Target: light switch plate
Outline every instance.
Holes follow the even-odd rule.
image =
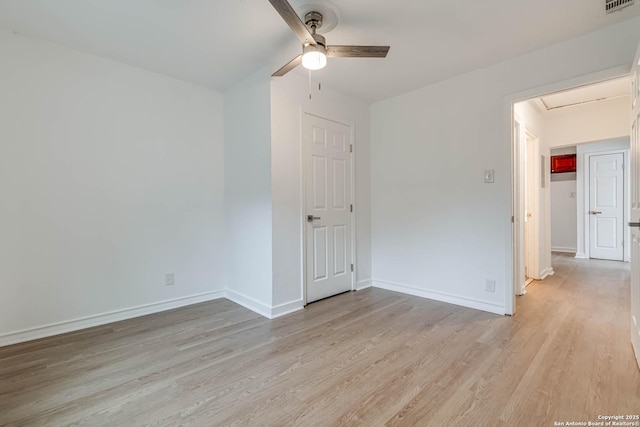
[[[165,285],[168,286],[173,286],[175,283],[175,278],[174,273],[166,273],[165,276]]]
[[[493,169],[491,170],[485,170],[484,175],[484,182],[487,183],[494,183],[494,171]]]

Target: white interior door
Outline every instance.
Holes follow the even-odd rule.
[[[352,290],[352,223],[351,130],[348,126],[311,115],[305,114],[303,129],[305,176],[306,272],[306,301],[311,302],[347,291]]]
[[[531,175],[531,168],[529,162],[531,158],[531,146],[527,140],[525,144],[525,149],[524,153],[525,157],[524,162],[525,170],[523,177],[525,182],[524,185],[525,192],[524,196],[525,204],[524,227],[524,236],[525,276],[525,284],[531,273],[531,249],[530,220],[532,216],[531,211]]]
[[[514,184],[516,195],[514,198],[513,214],[514,258],[514,278],[515,290],[512,303],[513,310],[511,314],[515,314],[516,308],[515,299],[515,295],[523,295],[526,293],[525,286],[526,282],[525,271],[525,244],[524,237],[525,195],[525,145],[526,137],[524,120],[516,115],[514,118],[513,139],[514,145]]]
[[[538,218],[539,214],[538,201],[540,177],[539,174],[539,152],[536,139],[526,132],[525,169],[525,219],[525,276],[529,279],[540,279],[538,258],[539,246],[538,231],[539,233]]]
[[[632,102],[631,109],[631,173],[632,177],[631,182],[631,276],[631,339],[639,368],[640,366],[640,75],[638,69],[640,65],[640,45],[636,54],[633,69],[631,98]]]
[[[624,175],[623,166],[624,156],[621,152],[614,154],[594,155],[590,156],[589,167],[590,190],[589,209],[589,239],[590,248],[589,257],[593,258],[623,261],[624,207]]]

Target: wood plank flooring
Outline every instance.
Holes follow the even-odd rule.
[[[631,351],[629,325],[629,268],[624,263],[575,259],[566,255],[554,254],[555,275],[527,287],[528,294],[518,298],[516,317],[504,317],[377,289],[348,293],[309,305],[305,310],[271,322],[225,299],[0,349],[0,426],[134,426],[143,425],[166,426],[277,426],[388,425],[451,426],[553,426],[555,421],[598,421],[598,415],[640,414],[640,373]]]

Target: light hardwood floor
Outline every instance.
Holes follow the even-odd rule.
[[[84,425],[128,426],[133,425],[246,425],[267,426],[302,425],[553,426],[555,421],[598,421],[598,415],[640,414],[640,372],[634,361],[629,336],[629,265],[615,262],[577,260],[557,253],[554,257],[555,276],[529,286],[527,295],[518,299],[516,317],[504,317],[377,289],[348,293],[310,305],[305,310],[271,322],[229,301],[221,300],[0,349],[0,425],[41,426]]]

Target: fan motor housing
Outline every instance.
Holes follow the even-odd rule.
[[[316,45],[309,44],[305,44],[303,47],[303,54],[307,52],[314,52],[312,51],[319,52],[317,51],[324,53],[326,56],[326,42],[324,37],[320,35],[316,34],[313,35],[316,41]]]
[[[311,11],[305,14],[305,25],[311,28],[316,30],[322,27],[323,21],[323,15],[319,12],[313,11]]]

